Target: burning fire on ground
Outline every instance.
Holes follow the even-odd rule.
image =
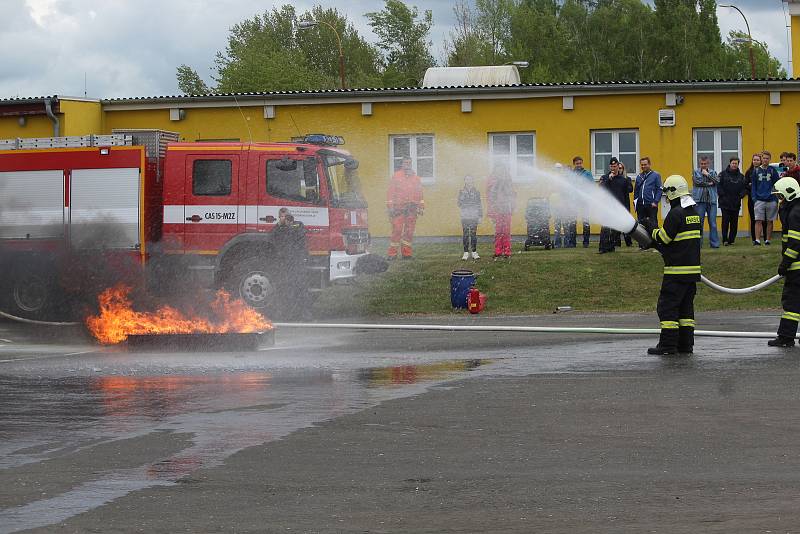
[[[117,285],[102,292],[98,298],[100,309],[99,315],[87,317],[86,323],[89,330],[101,344],[116,344],[124,341],[131,335],[185,334],[202,333],[254,333],[272,329],[271,323],[239,299],[234,299],[225,291],[218,291],[214,300],[210,305],[211,315],[217,319],[196,315],[188,316],[173,307],[164,305],[153,312],[143,312],[134,310],[129,296],[132,289],[124,285]]]

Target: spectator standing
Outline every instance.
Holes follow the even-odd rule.
[[[753,176],[757,168],[761,166],[761,157],[760,152],[752,156],[750,166],[745,173],[746,183],[747,206],[750,223],[750,237],[754,246],[758,244],[757,241],[762,236],[756,236],[755,228],[754,198],[752,191]]]
[[[696,204],[696,209],[697,213],[700,217],[701,235],[701,247],[702,245],[702,239],[703,219],[708,219],[710,247],[715,249],[720,247],[716,221],[718,204],[718,198],[717,185],[719,181],[718,173],[710,168],[710,158],[707,156],[700,156],[699,167],[693,171],[693,184],[692,197]]]
[[[620,161],[618,174],[620,178],[623,178],[627,183],[626,193],[624,198],[620,197],[628,212],[630,212],[630,193],[633,192],[633,184],[628,176],[626,168],[624,164]],[[632,239],[630,235],[624,234],[624,240],[627,248],[632,246]],[[615,239],[615,246],[621,247],[621,233],[617,232]]]
[[[595,181],[591,172],[583,167],[583,158],[579,156],[575,156],[573,159],[573,172],[580,178],[586,181],[586,184],[581,183],[581,185],[586,185],[590,184],[594,185]],[[583,247],[588,249],[591,231],[590,224],[587,218],[588,209],[582,214],[583,236]]]
[[[785,151],[780,154],[778,163],[774,165],[780,176],[782,177],[783,175],[790,166],[787,160],[790,153]]]
[[[629,191],[630,181],[621,175],[619,167],[619,160],[615,157],[611,157],[609,165],[609,172],[600,178],[600,187],[607,190],[613,198],[625,206]],[[602,227],[600,236],[599,253],[601,254],[614,251],[619,232],[609,227]]]
[[[465,176],[464,183],[464,187],[459,191],[457,203],[460,210],[460,214],[462,226],[462,231],[463,251],[462,260],[467,260],[470,256],[476,260],[480,258],[476,250],[477,244],[477,228],[483,213],[481,194],[474,185],[474,178],[471,176]]]
[[[509,259],[511,255],[511,220],[516,199],[516,195],[509,172],[503,164],[496,164],[487,182],[487,194],[488,216],[494,220],[495,226],[495,244],[494,259],[503,258]]]
[[[731,157],[727,168],[719,174],[718,195],[719,206],[722,211],[722,227],[721,231],[723,246],[733,245],[738,231],[738,221],[742,198],[747,194],[747,180],[739,168],[740,160],[736,157]]]
[[[651,169],[651,161],[649,157],[642,157],[639,162],[641,171],[637,176],[635,181],[634,196],[634,203],[637,219],[645,228],[656,227],[658,220],[658,203],[661,201],[662,191],[661,177],[659,173]]]
[[[753,170],[751,192],[754,200],[755,228],[756,238],[753,245],[761,245],[759,238],[764,228],[766,229],[764,245],[770,245],[774,221],[777,217],[777,199],[772,193],[773,186],[779,178],[776,168],[770,165],[771,154],[764,150],[761,154],[761,165]]]
[[[568,201],[562,194],[555,192],[550,199],[553,212],[554,232],[554,248],[575,248],[576,244],[577,230],[577,214],[573,204]],[[555,171],[559,180],[566,181],[572,177],[560,163],[555,163]],[[564,188],[557,188],[557,190]]]
[[[403,259],[410,259],[412,255],[412,243],[417,217],[423,213],[424,205],[422,186],[420,177],[413,171],[411,158],[405,156],[402,160],[402,167],[393,174],[387,193],[387,208],[392,226],[390,241],[387,255],[389,260],[396,260],[399,246]]]
[[[786,153],[786,169],[781,175],[781,177],[791,177],[800,180],[800,166],[798,166],[796,160],[797,156],[793,153]]]

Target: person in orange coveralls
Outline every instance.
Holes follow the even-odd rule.
[[[424,204],[421,181],[412,168],[412,159],[407,157],[402,159],[402,167],[392,176],[387,193],[387,209],[392,225],[392,231],[387,255],[389,260],[397,259],[398,247],[404,259],[410,259],[413,253],[412,242],[417,216],[423,214]]]

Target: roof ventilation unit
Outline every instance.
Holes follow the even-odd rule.
[[[676,123],[675,114],[675,110],[671,109],[660,109],[658,113],[658,123],[660,127],[674,127]]]

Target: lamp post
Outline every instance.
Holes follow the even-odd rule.
[[[749,43],[749,58],[751,69],[751,79],[755,79],[756,77],[755,63],[753,50],[752,43],[753,42],[752,37],[750,30],[749,24],[743,12],[736,5],[731,5],[719,4],[719,7],[723,7],[735,9],[741,15],[745,22],[747,30]]]
[[[346,89],[344,58],[341,39],[338,32],[333,25],[324,21],[306,20],[298,22],[297,27],[301,30],[309,29],[318,25],[322,24],[330,28],[334,33],[337,39],[339,55],[339,70],[341,89]]]

